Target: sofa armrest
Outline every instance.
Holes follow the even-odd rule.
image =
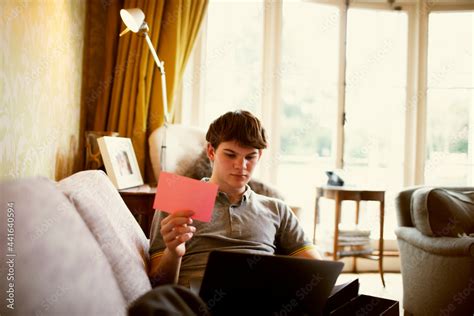
[[[437,255],[446,256],[463,256],[474,257],[474,238],[470,237],[455,238],[453,237],[431,237],[424,235],[415,228],[411,227],[398,227],[395,231],[397,238],[403,240],[408,243],[427,252]]]
[[[399,192],[395,198],[395,202],[397,218],[399,226],[405,226],[412,227],[414,226],[411,219],[410,209],[411,207],[411,197],[414,191],[421,187],[417,186],[415,187],[410,187],[403,190]]]

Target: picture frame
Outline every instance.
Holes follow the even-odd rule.
[[[107,174],[117,189],[124,189],[143,185],[143,181],[131,140],[130,138],[104,136],[97,139],[100,151],[106,170]]]

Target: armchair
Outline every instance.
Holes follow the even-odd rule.
[[[400,191],[395,200],[399,226],[395,231],[400,249],[402,280],[403,278],[403,306],[406,314],[419,315],[472,315],[474,311],[474,237],[465,236],[459,237],[454,233],[460,228],[472,229],[474,214],[474,204],[470,204],[469,199],[463,201],[456,198],[456,192],[474,191],[474,188],[439,188],[415,187]],[[444,229],[440,229],[439,222],[443,215],[445,219]],[[460,209],[460,213],[455,216],[456,208]],[[453,224],[462,224],[455,228]],[[458,219],[463,218],[463,223]]]

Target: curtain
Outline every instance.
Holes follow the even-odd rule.
[[[99,131],[103,130],[120,132],[120,136],[131,138],[141,172],[147,182],[153,181],[153,174],[149,158],[147,139],[151,132],[162,125],[164,120],[160,72],[155,63],[144,38],[132,33],[128,33],[119,39],[118,33],[125,28],[118,14],[117,6],[111,6],[108,10],[106,26],[107,32],[105,39],[106,56],[100,97],[98,97],[94,120],[94,130]],[[163,1],[125,0],[122,8],[141,8],[145,14],[145,20],[149,27],[149,35],[160,59],[164,64],[166,75],[166,80],[168,104],[168,112],[173,118],[173,97],[182,79],[186,64],[196,38],[208,4],[208,0],[167,0]]]

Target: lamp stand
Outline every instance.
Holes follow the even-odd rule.
[[[166,77],[164,67],[164,62],[161,62],[158,57],[153,46],[153,45],[147,32],[144,32],[145,38],[153,57],[155,62],[159,69],[161,74],[162,93],[163,113],[165,126],[168,122],[168,109],[167,98],[166,81]]]
[[[168,108],[166,84],[166,79],[164,67],[164,62],[160,61],[148,34],[149,27],[144,20],[145,16],[142,10],[138,8],[133,8],[129,9],[121,9],[120,12],[121,17],[127,28],[119,34],[122,36],[130,31],[144,35],[148,46],[151,52],[155,62],[160,71],[161,75],[162,97],[163,108],[164,124],[164,132],[160,155],[160,165],[161,171],[165,170],[166,158],[165,160],[166,152],[166,134],[169,121],[168,114]]]
[[[161,147],[160,156],[160,165],[161,171],[166,170],[166,151],[167,147],[166,144],[166,140],[168,124],[168,111],[167,100],[166,81],[166,77],[164,67],[164,62],[161,62],[158,57],[149,36],[146,30],[144,33],[146,41],[154,59],[154,60],[160,71],[161,76],[162,92],[163,113],[164,117],[164,133]]]

